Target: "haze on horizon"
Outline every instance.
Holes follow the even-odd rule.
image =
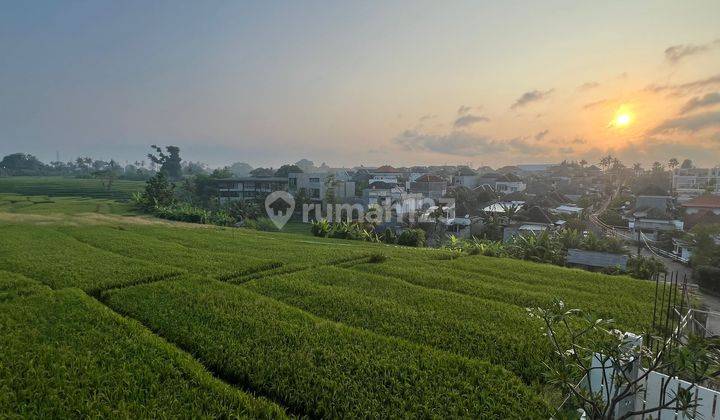
[[[0,15],[0,127],[0,155],[25,151],[49,162],[59,150],[63,161],[82,155],[132,162],[144,158],[149,144],[180,145],[183,158],[220,165],[243,160],[256,166],[275,166],[305,158],[335,166],[441,164],[500,165],[586,159],[593,163],[609,151],[629,163],[689,157],[701,165],[720,165],[720,1],[577,2],[571,1],[523,2],[307,2],[45,1],[4,3]]]

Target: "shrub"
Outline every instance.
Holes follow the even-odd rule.
[[[261,231],[276,232],[279,230],[275,224],[271,219],[267,218],[259,218],[255,221],[256,225],[256,229]]]
[[[227,212],[228,211],[220,210],[219,211],[213,212],[211,216],[211,220],[212,224],[220,226],[232,226],[236,223],[236,219]]]
[[[693,275],[701,287],[706,290],[716,293],[720,293],[720,268],[711,266],[698,266],[695,270]]]
[[[211,212],[201,208],[192,206],[192,205],[186,203],[168,206],[155,206],[153,212],[156,216],[165,219],[193,223],[205,224],[210,222],[211,216]]]
[[[666,269],[664,263],[654,257],[632,256],[628,259],[627,266],[627,271],[632,277],[640,279],[650,279],[661,273],[665,273]]]
[[[373,253],[369,258],[368,262],[373,264],[385,262],[388,258],[386,254],[380,253]]]
[[[382,233],[382,242],[389,244],[395,244],[397,241],[397,236],[393,228],[386,228]]]
[[[425,231],[421,229],[409,229],[402,232],[402,234],[398,237],[397,242],[398,245],[402,245],[414,247],[422,247],[425,245],[426,239]]]
[[[321,237],[327,237],[331,230],[331,225],[325,218],[320,220],[312,221],[311,232],[314,236]]]

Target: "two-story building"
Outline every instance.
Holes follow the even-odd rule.
[[[708,192],[715,194],[720,194],[720,166],[713,168],[678,168],[673,172],[672,183],[673,191],[677,194],[679,202],[684,202]]]
[[[296,173],[288,173],[288,191],[292,194],[296,195],[303,191],[310,200],[316,202],[322,201],[326,196],[328,189],[332,188],[335,198],[341,201],[355,196],[355,182],[346,171],[338,171],[334,172]]]
[[[219,195],[220,204],[235,200],[257,199],[259,197],[265,196],[275,191],[288,191],[288,178],[278,177],[245,177],[239,178],[220,179],[216,181]]]

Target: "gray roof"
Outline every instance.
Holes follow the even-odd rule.
[[[566,260],[567,263],[571,264],[575,264],[592,267],[608,268],[609,267],[619,267],[624,270],[625,270],[627,266],[628,256],[623,254],[615,254],[603,252],[589,251],[577,249],[568,249]]]

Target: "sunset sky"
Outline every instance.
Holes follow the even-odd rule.
[[[3,2],[0,13],[0,155],[23,151],[48,161],[59,151],[64,161],[80,154],[131,161],[142,159],[151,143],[179,145],[185,159],[202,160],[215,166],[243,160],[254,166],[275,166],[305,158],[338,166],[370,165],[459,164],[500,166],[511,163],[541,163],[572,159],[597,162],[604,153],[616,154],[627,163],[690,157],[702,165],[720,165],[720,1],[651,1],[495,1],[439,2],[395,1],[371,2],[61,1]]]

